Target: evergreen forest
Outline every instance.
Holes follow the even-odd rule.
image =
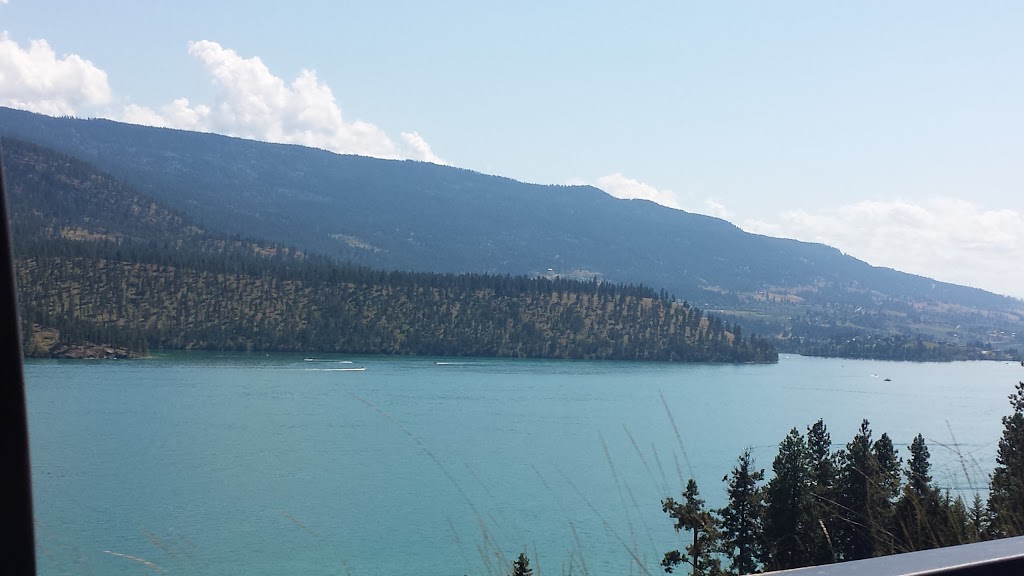
[[[996,466],[989,480],[987,500],[977,489],[968,498],[937,487],[932,477],[929,447],[919,433],[907,448],[905,461],[887,433],[876,436],[865,419],[852,439],[836,449],[825,423],[820,419],[802,431],[794,427],[781,442],[766,483],[766,470],[757,467],[748,448],[739,456],[733,469],[724,478],[728,504],[720,509],[708,509],[695,481],[689,480],[680,497],[663,499],[662,508],[687,545],[665,553],[662,563],[665,573],[683,569],[694,575],[745,574],[834,563],[1024,535],[1024,382],[1019,382],[1009,399],[1013,414],[1003,417],[1004,431],[998,443]]]
[[[772,344],[689,305],[660,296],[647,287],[539,278],[385,272],[318,261],[194,254],[63,240],[28,246],[15,261],[28,355],[40,355],[35,335],[44,327],[56,329],[68,340],[108,344],[140,351],[146,348],[468,356],[729,362],[770,362],[778,359]]]

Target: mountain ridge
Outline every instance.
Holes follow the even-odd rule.
[[[373,159],[284,144],[270,144],[225,136],[129,125],[107,120],[60,119],[0,108],[0,134],[29,140],[88,161],[210,228],[288,245],[341,260],[379,268],[439,272],[553,275],[647,284],[727,315],[758,314],[767,333],[786,334],[792,317],[828,311],[830,322],[855,326],[865,331],[909,331],[906,325],[921,324],[938,336],[956,327],[947,309],[966,309],[977,316],[975,335],[1023,333],[1024,302],[1010,297],[873,266],[829,246],[748,233],[725,220],[664,207],[645,200],[621,200],[592,187],[529,184],[468,170],[414,161]],[[884,316],[894,313],[910,319],[883,325]],[[864,309],[878,316],[861,323]]]
[[[772,344],[692,307],[658,296],[649,287],[524,277],[388,272],[336,263],[289,248],[224,236],[207,230],[82,161],[24,142],[6,139],[4,157],[13,225],[20,309],[26,350],[30,355],[72,357],[129,357],[150,348],[472,356],[732,362],[775,362],[778,356]]]

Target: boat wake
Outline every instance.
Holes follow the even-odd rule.
[[[364,367],[355,367],[353,368],[307,368],[306,371],[312,371],[335,372],[345,372],[364,371],[367,369]]]

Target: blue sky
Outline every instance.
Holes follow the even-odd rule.
[[[670,206],[723,217],[750,231],[827,243],[869,262],[1024,298],[1024,53],[1024,3],[1016,2],[519,2],[192,2],[0,0],[0,105],[210,131],[379,156],[425,159],[539,183],[591,183],[619,197],[646,197]]]

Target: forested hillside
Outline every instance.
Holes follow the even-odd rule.
[[[662,299],[646,288],[539,278],[375,272],[367,269],[309,262],[293,270],[269,259],[233,267],[254,270],[226,272],[216,259],[196,260],[186,254],[121,250],[116,258],[114,247],[99,244],[86,246],[62,240],[19,256],[18,279],[25,318],[35,324],[72,330],[86,339],[122,339],[123,344],[175,349],[262,350],[430,355],[742,362],[763,362],[777,359],[772,344],[757,337],[743,338],[735,326],[729,332],[719,319],[704,316],[700,309]]]
[[[723,220],[667,208],[645,201],[616,199],[593,187],[536,185],[445,166],[340,155],[298,146],[269,144],[216,135],[129,125],[105,120],[59,119],[0,107],[0,134],[30,140],[85,160],[210,231],[253,238],[376,268],[452,273],[551,275],[639,284],[665,290],[747,326],[757,324],[756,332],[783,340],[780,345],[797,352],[800,341],[830,339],[837,327],[864,335],[919,337],[942,348],[990,346],[1001,349],[1024,347],[1024,304],[1019,300],[872,266],[826,246],[749,234]]]
[[[621,286],[605,282],[471,274],[453,275],[377,271],[354,265],[343,265],[283,247],[214,234],[85,163],[21,141],[5,140],[4,149],[15,238],[19,298],[28,354],[45,355],[62,344],[89,342],[138,351],[148,348],[327,352],[735,362],[770,362],[778,359],[772,344],[705,314],[701,310],[640,285]]]

